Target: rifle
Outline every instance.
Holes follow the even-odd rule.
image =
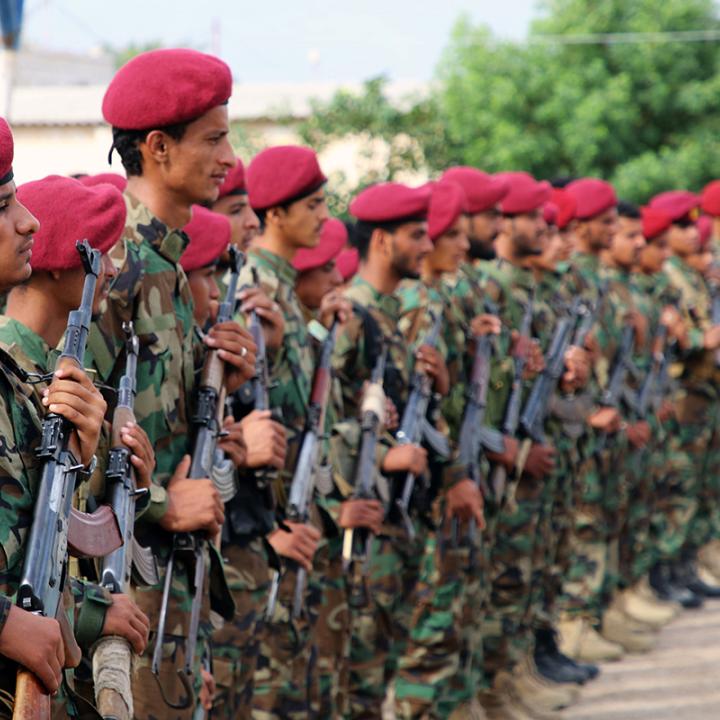
[[[720,283],[714,279],[707,282],[711,301],[711,321],[713,325],[720,325]],[[714,363],[716,368],[720,368],[720,349],[716,349],[714,352]],[[717,269],[717,266],[713,262],[713,266]]]
[[[475,336],[475,349],[471,379],[468,390],[459,439],[459,460],[467,469],[467,476],[478,486],[485,497],[489,496],[489,490],[480,470],[480,454],[482,450],[481,431],[487,404],[487,395],[490,376],[490,361],[492,354],[492,340],[488,335]],[[468,522],[467,541],[472,553],[477,530],[474,518]],[[459,523],[457,518],[453,518],[451,524],[451,536],[453,544],[457,545],[458,527]],[[471,557],[471,567],[475,562]]]
[[[409,384],[410,392],[396,437],[399,444],[419,444],[424,438],[438,454],[448,457],[450,450],[447,438],[431,426],[426,416],[432,395],[432,386],[430,377],[414,368]],[[416,534],[410,515],[410,506],[415,487],[416,477],[414,473],[407,473],[404,483],[401,497],[396,500],[395,504],[409,539],[413,540]],[[443,318],[442,311],[436,315],[429,311],[433,324],[422,344],[437,347]]]
[[[355,488],[354,499],[372,499],[376,497],[374,484],[376,461],[376,450],[384,416],[384,397],[383,385],[387,355],[387,347],[383,346],[371,374],[370,384],[366,387],[361,410],[361,436],[360,447],[354,473],[353,485]],[[342,555],[343,569],[347,571],[352,562],[362,562],[362,575],[366,577],[370,556],[370,532],[364,528],[353,529],[349,528],[344,530]]]
[[[633,408],[639,418],[644,419],[651,409],[657,410],[662,400],[663,388],[663,376],[667,362],[667,343],[668,331],[667,326],[660,324],[654,337],[651,352],[651,364],[635,396]]]
[[[72,665],[77,665],[81,658],[81,651],[75,640],[64,610],[62,596],[67,578],[68,553],[78,557],[93,557],[105,555],[120,547],[122,539],[116,519],[110,507],[104,505],[92,514],[72,512],[72,503],[78,472],[85,468],[79,460],[79,450],[72,423],[59,414],[50,413],[42,420],[42,437],[36,455],[44,462],[33,513],[33,519],[25,549],[24,566],[17,594],[17,605],[26,611],[58,619],[62,633],[66,659]],[[100,252],[91,248],[87,240],[75,243],[86,274],[79,308],[69,313],[63,351],[56,363],[55,370],[71,366],[82,367],[91,320],[96,283],[100,268]],[[16,698],[13,713],[14,720],[29,718],[49,720],[51,712],[49,695],[38,678],[25,668],[18,668]]]
[[[506,405],[502,425],[502,431],[504,435],[514,437],[517,433],[523,389],[523,375],[527,360],[523,353],[514,358],[514,370],[510,393]],[[492,467],[489,485],[498,504],[504,495],[507,482],[507,469],[500,462]],[[534,295],[531,294],[526,305],[521,322],[519,332],[521,338],[529,338],[531,330],[534,308]]]
[[[119,382],[117,405],[113,414],[111,447],[105,476],[109,503],[117,518],[124,541],[121,547],[108,555],[102,560],[100,585],[113,593],[128,593],[132,575],[138,584],[153,585],[159,581],[155,560],[152,551],[139,545],[134,536],[135,511],[136,499],[149,491],[145,488],[137,489],[135,472],[130,461],[131,451],[122,441],[121,430],[127,422],[135,422],[134,403],[136,392],[136,374],[139,345],[132,322],[122,324],[125,335],[126,363],[125,372]],[[132,695],[122,695],[108,673],[109,659],[114,672],[121,670],[130,681],[132,650],[127,640],[117,637],[102,637],[93,648],[93,676],[98,710],[103,717],[115,720],[131,720],[133,713]]]
[[[166,569],[158,627],[151,667],[164,701],[170,708],[183,709],[190,707],[194,693],[190,681],[193,671],[206,571],[206,545],[208,541],[202,533],[174,533],[172,549]],[[213,471],[218,459],[216,455],[218,437],[221,433],[221,420],[224,407],[224,374],[225,364],[215,349],[209,349],[206,355],[201,376],[196,409],[191,421],[197,427],[188,478],[211,478],[218,486],[218,478]],[[178,562],[186,569],[192,601],[184,667],[177,670],[178,676],[186,692],[186,697],[177,703],[170,701],[164,692],[159,677],[168,607],[175,567]],[[233,316],[238,277],[245,256],[232,246],[229,250],[232,270],[226,295],[218,310],[216,323],[228,322]],[[232,487],[218,488],[222,497],[226,497],[234,493],[234,472],[228,482]]]
[[[338,321],[336,317],[322,344],[318,364],[313,377],[305,428],[291,484],[286,511],[286,517],[288,521],[301,524],[308,522],[310,504],[314,488],[314,475],[320,450],[320,444],[324,431],[325,417],[332,381],[331,360],[337,337]],[[295,586],[292,611],[292,619],[298,618],[302,612],[307,572],[304,567],[298,567]],[[269,603],[274,604],[279,588],[280,574],[276,571],[273,577]]]

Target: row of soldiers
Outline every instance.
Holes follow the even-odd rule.
[[[384,703],[400,718],[549,718],[578,699],[581,686],[598,675],[597,662],[647,650],[679,610],[720,594],[720,482],[717,478],[720,306],[714,244],[720,222],[720,190],[663,192],[642,209],[618,200],[610,184],[590,177],[551,185],[519,171],[492,175],[458,166],[420,189],[386,182],[362,190],[350,204],[351,225],[328,217],[324,175],[313,150],[297,146],[269,147],[244,168],[230,146],[227,106],[232,87],[230,71],[219,59],[190,50],[155,50],[139,55],[119,70],[106,92],[102,109],[127,176],[50,177],[15,186],[11,128],[0,121],[0,287],[7,295],[0,335],[0,717],[27,712],[27,670],[40,696],[53,693],[52,716],[123,718],[381,718]],[[60,418],[73,454],[63,473],[72,479],[73,513],[60,514],[46,468],[65,436],[48,441],[48,418]],[[29,581],[39,531],[55,527],[64,540],[52,546],[48,590]],[[110,505],[121,529],[117,540],[98,518]],[[112,558],[124,548],[128,558],[115,574]],[[697,221],[700,204],[713,221]]]

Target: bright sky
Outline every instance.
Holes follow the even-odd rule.
[[[42,47],[83,52],[107,44],[117,47],[158,40],[165,46],[184,45],[218,53],[230,64],[237,81],[259,82],[358,81],[383,73],[394,79],[430,79],[458,15],[466,12],[474,22],[486,23],[500,37],[521,39],[535,13],[536,0],[309,0],[154,0],[26,0],[24,42]]]

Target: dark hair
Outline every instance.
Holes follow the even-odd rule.
[[[112,127],[113,140],[110,152],[110,158],[113,150],[117,150],[124,168],[128,176],[142,176],[142,157],[138,146],[145,141],[149,133],[155,130],[161,131],[178,142],[182,139],[190,121],[161,127],[142,130],[126,130]]]
[[[286,212],[287,212],[291,205],[308,197],[316,192],[325,185],[325,179],[321,183],[314,185],[309,189],[305,189],[301,191],[296,195],[282,202],[272,206],[259,210],[253,208],[255,213],[258,218],[261,231],[265,226],[265,222],[267,211],[274,207],[280,208]]]
[[[638,206],[630,202],[624,200],[620,200],[617,205],[618,215],[625,218],[632,219],[640,219],[641,215]]]
[[[575,176],[568,175],[554,176],[550,181],[551,187],[558,189],[562,189],[572,182],[577,179]]]
[[[401,226],[413,220],[404,218],[403,220],[384,223],[374,223],[362,221],[356,221],[354,228],[349,234],[349,238],[350,242],[358,251],[360,259],[366,260],[368,254],[370,241],[372,234],[376,229],[380,229],[392,234]]]

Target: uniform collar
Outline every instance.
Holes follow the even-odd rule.
[[[399,297],[395,294],[390,295],[381,293],[357,273],[351,281],[351,287],[357,287],[363,289],[371,294],[373,304],[381,310],[387,316],[393,318],[398,318],[400,314],[401,302]]]
[[[298,273],[286,259],[264,248],[253,247],[248,252],[259,259],[261,265],[264,265],[273,271],[283,283],[294,287]]]
[[[141,202],[125,191],[124,195],[127,211],[126,227],[130,227],[133,232],[138,234],[161,255],[173,263],[178,263],[181,256],[189,242],[188,236],[181,230],[173,230],[160,220]]]
[[[29,372],[47,372],[49,367],[51,347],[41,337],[28,327],[14,319],[7,316],[0,316],[0,342],[21,368]]]

